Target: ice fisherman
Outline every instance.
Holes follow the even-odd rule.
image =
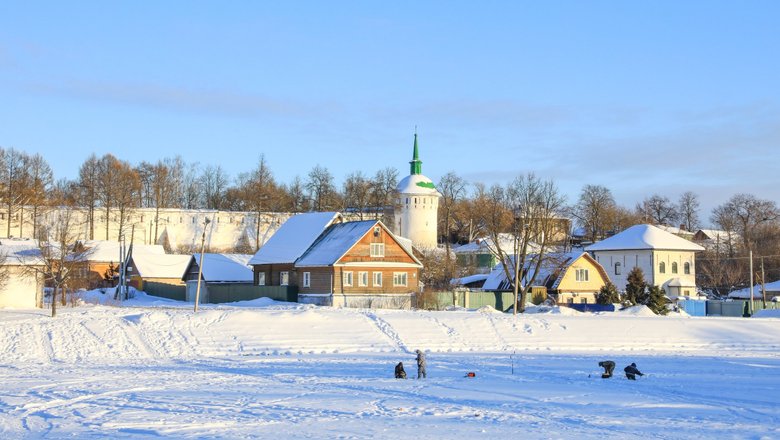
[[[417,378],[427,378],[426,371],[426,363],[425,354],[420,350],[418,349],[415,351],[417,355],[416,359],[418,370]]]
[[[406,379],[407,375],[404,369],[403,364],[404,363],[400,362],[395,366],[395,378],[398,379]]]
[[[599,366],[603,368],[605,370],[601,377],[604,378],[608,378],[612,377],[614,369],[616,365],[614,361],[606,360],[607,361],[602,361],[598,363]]]
[[[635,363],[631,363],[630,365],[624,368],[624,371],[628,380],[636,380],[636,375],[643,376],[644,374],[638,370]]]

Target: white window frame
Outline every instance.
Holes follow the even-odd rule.
[[[302,286],[306,288],[312,287],[311,286],[311,272],[303,272],[302,282]]]
[[[285,286],[289,285],[289,271],[281,271],[280,274],[280,286]]]
[[[575,276],[576,281],[579,282],[587,282],[589,278],[588,269],[576,269]]]
[[[376,287],[382,287],[383,277],[382,272],[373,272],[373,286]]]
[[[621,262],[616,262],[615,265],[614,269],[615,275],[621,275],[622,271],[622,266]]]
[[[358,286],[360,287],[364,287],[368,286],[368,280],[369,280],[367,271],[361,271],[359,272],[358,273]]]
[[[405,272],[394,272],[393,275],[393,286],[398,287],[404,286],[404,287],[408,285],[408,274]]]
[[[258,275],[258,284],[259,286],[263,286],[266,285],[266,273],[264,272],[259,272]]]
[[[344,271],[342,274],[342,283],[344,287],[352,287],[353,285],[353,272],[351,271]]]
[[[370,257],[377,258],[383,258],[385,255],[385,247],[384,243],[371,243],[370,246]]]

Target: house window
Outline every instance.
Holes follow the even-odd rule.
[[[583,298],[585,297],[581,298],[580,299],[580,303],[583,304],[587,304],[587,298]]]
[[[370,256],[373,257],[384,257],[385,253],[385,247],[383,243],[371,243],[370,246]]]
[[[343,272],[343,285],[346,287],[351,287],[353,284],[353,273],[350,271],[346,271],[348,272]]]
[[[382,272],[373,272],[373,286],[376,287],[381,287],[382,285]]]
[[[676,262],[673,262],[671,266],[671,270],[673,274],[677,274],[678,272],[678,266]]]
[[[572,298],[567,298],[567,302],[568,304],[572,304],[574,303],[574,299]]]
[[[310,282],[311,276],[310,272],[303,272],[303,287],[307,287],[306,288],[310,287]]]
[[[368,286],[368,272],[363,271],[358,273],[358,286],[359,286],[363,287]]]
[[[588,276],[588,269],[577,269],[575,273],[575,277],[577,282],[587,282],[589,277]]]
[[[690,274],[690,264],[691,263],[688,262],[684,263],[684,274]]]
[[[287,271],[284,271],[280,272],[280,284],[281,286],[285,286],[289,285],[289,272]]]
[[[393,277],[393,285],[396,286],[407,286],[407,273],[403,272],[394,272]]]
[[[659,272],[663,274],[663,272],[664,274],[666,269],[665,262],[661,262],[659,266]]]
[[[621,275],[621,264],[622,263],[619,262],[615,263],[615,275]]]
[[[266,284],[265,279],[265,272],[259,272],[258,275],[258,284],[259,286],[263,286]]]

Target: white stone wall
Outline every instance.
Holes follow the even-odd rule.
[[[23,308],[33,308],[37,307],[39,298],[42,293],[43,282],[37,277],[24,275],[22,267],[18,266],[6,266],[5,270],[7,270],[9,275],[9,279],[4,287],[0,289],[0,307]]]

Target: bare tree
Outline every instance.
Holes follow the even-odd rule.
[[[442,195],[438,213],[443,226],[442,231],[444,236],[445,250],[445,274],[451,278],[452,272],[451,255],[450,255],[453,212],[456,205],[465,194],[467,185],[464,179],[455,174],[455,172],[451,171],[442,177],[437,188]]]
[[[751,194],[736,194],[725,203],[715,208],[713,212],[713,221],[722,227],[729,226],[736,230],[741,239],[745,249],[752,249],[756,238],[761,232],[761,228],[769,224],[776,224],[780,218],[780,211],[774,201],[759,199]]]
[[[610,228],[610,221],[616,207],[614,198],[610,190],[604,186],[596,185],[585,185],[582,189],[577,203],[572,210],[572,214],[577,220],[579,225],[584,228],[591,241],[594,242],[605,237]]]
[[[41,211],[48,203],[48,197],[53,185],[53,174],[49,165],[40,154],[36,154],[30,157],[28,170],[30,176],[30,180],[28,203],[32,209],[33,227],[33,238],[38,236],[39,217],[42,213]]]
[[[317,165],[309,172],[306,186],[315,211],[323,211],[331,209],[335,207],[336,192],[334,184],[334,178],[327,168]]]
[[[641,204],[637,205],[637,212],[641,214],[645,221],[658,225],[672,225],[677,221],[679,214],[675,205],[666,197],[655,194],[644,200]]]
[[[371,191],[372,185],[371,181],[364,176],[361,171],[351,173],[347,176],[343,184],[344,204],[345,210],[353,210],[358,213],[360,220],[363,220],[371,204]]]
[[[224,202],[224,198],[228,185],[228,177],[224,170],[219,166],[209,165],[204,170],[201,176],[201,182],[206,209],[221,209]]]
[[[377,171],[372,180],[371,196],[372,202],[374,208],[375,218],[381,219],[387,224],[392,224],[392,222],[385,218],[385,211],[388,211],[387,207],[393,207],[397,198],[397,193],[398,177],[399,173],[397,169],[392,167],[388,167]]]
[[[23,212],[19,216],[17,211],[22,208],[28,195],[27,188],[29,184],[29,174],[27,168],[29,159],[26,154],[12,148],[6,151],[0,149],[0,181],[2,181],[2,198],[5,210],[7,220],[6,229],[6,236],[11,237],[12,218],[18,218],[21,232],[23,221]]]
[[[501,263],[507,279],[516,283],[519,294],[519,312],[524,312],[527,295],[545,261],[547,251],[553,241],[565,200],[552,181],[543,181],[531,173],[517,178],[505,188],[495,185],[488,190],[480,202],[485,204],[478,209],[483,213],[481,220],[491,240],[487,241]],[[502,233],[510,233],[514,239],[514,250],[503,249],[501,237]],[[513,263],[523,271],[517,279],[514,275],[515,270]],[[531,255],[533,246],[538,248],[536,255]],[[521,285],[524,278],[528,283]],[[508,257],[513,254],[514,261]]]
[[[87,209],[88,239],[94,239],[95,219],[95,211],[98,205],[99,196],[98,195],[98,189],[100,174],[100,166],[99,161],[96,155],[92,153],[81,166],[79,170],[79,194],[77,198],[79,205]]]
[[[286,206],[288,211],[295,213],[303,212],[308,210],[307,199],[305,192],[305,186],[300,176],[295,176],[292,182],[288,185],[282,188],[287,200]]]
[[[698,217],[698,212],[700,205],[697,195],[691,191],[687,191],[681,195],[678,204],[678,209],[680,221],[684,224],[687,231],[694,232],[698,227],[699,220]]]
[[[52,302],[52,317],[56,317],[57,300],[59,292],[61,305],[66,305],[66,293],[70,282],[78,276],[79,269],[83,267],[87,258],[91,251],[78,245],[77,237],[73,232],[72,224],[75,211],[73,207],[63,206],[54,213],[56,217],[50,229],[48,240],[39,242],[39,254],[27,256],[30,264],[25,264],[24,273],[30,276],[41,277],[53,287]]]

